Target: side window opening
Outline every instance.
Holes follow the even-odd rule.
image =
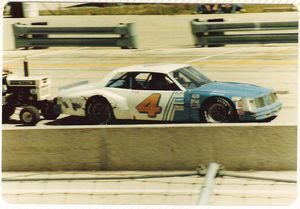
[[[129,89],[142,90],[146,88],[146,80],[149,79],[150,73],[141,73],[132,72],[128,73],[121,73],[116,75],[110,80],[106,86],[106,87],[117,88]]]
[[[138,72],[132,72],[130,73],[119,73],[114,76],[108,83],[105,87],[116,88],[130,89],[137,90],[154,90],[165,91],[180,90],[180,89],[166,74],[160,73]]]
[[[132,89],[139,90],[146,90],[148,86],[148,82],[150,75],[150,73],[142,72],[143,73],[139,73],[134,76],[133,75]]]
[[[174,90],[180,90],[176,84],[166,75],[162,73],[152,73],[151,76],[150,80],[149,78],[148,90],[159,90],[163,91]]]

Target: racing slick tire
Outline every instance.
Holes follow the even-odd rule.
[[[205,102],[202,114],[203,116],[204,121],[208,123],[222,123],[235,122],[237,121],[236,112],[232,105],[231,106],[230,102],[225,99],[221,97],[214,97],[209,99]]]
[[[45,100],[47,101],[42,101],[41,108],[41,115],[45,118],[43,119],[50,120],[54,120],[59,117],[60,114],[55,112],[54,108],[55,104],[54,102],[49,101]]]
[[[39,121],[40,119],[40,115],[39,111],[36,107],[32,106],[26,106],[28,107],[24,107],[20,112],[20,119],[22,123],[26,126],[32,126],[36,125]]]
[[[5,122],[9,120],[10,118],[14,113],[16,109],[17,108],[13,105],[7,104],[3,105],[2,106],[2,121]]]
[[[95,98],[91,98],[87,103],[86,108],[86,115],[89,121],[93,124],[108,124],[113,118],[113,114],[112,109],[110,105],[106,99],[102,97],[93,97]]]

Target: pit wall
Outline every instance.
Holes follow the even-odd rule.
[[[296,170],[297,148],[297,126],[291,125],[268,125],[256,124],[244,126],[243,124],[226,125],[197,124],[193,125],[171,124],[173,125],[131,125],[109,126],[81,126],[41,128],[32,127],[8,129],[4,129],[2,133],[2,171],[44,171],[93,170],[195,170],[200,163],[206,165],[211,162],[216,162],[224,166],[226,170]]]

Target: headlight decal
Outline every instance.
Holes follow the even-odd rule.
[[[241,97],[232,97],[232,101],[234,102],[236,109],[238,115],[243,115],[245,114],[244,107],[244,103]]]

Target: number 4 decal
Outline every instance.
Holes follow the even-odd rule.
[[[162,94],[154,93],[148,97],[139,104],[136,107],[139,113],[147,113],[149,118],[150,116],[151,118],[156,117],[157,114],[161,113],[162,108],[159,106],[158,105],[161,95]]]

